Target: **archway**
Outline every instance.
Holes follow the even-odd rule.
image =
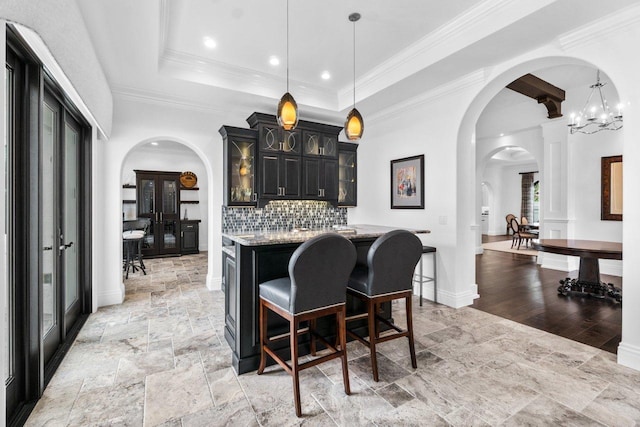
[[[457,175],[458,245],[460,258],[464,263],[475,265],[474,257],[477,238],[477,228],[469,227],[468,224],[477,224],[480,213],[478,198],[480,184],[483,180],[481,165],[488,154],[516,144],[499,142],[504,135],[494,135],[492,145],[486,150],[481,149],[481,140],[487,135],[479,135],[478,122],[485,108],[498,93],[509,83],[524,74],[541,72],[548,68],[564,66],[588,67],[595,72],[596,68],[586,62],[571,58],[553,57],[551,58],[540,58],[524,62],[498,74],[481,89],[469,106],[461,123],[457,140],[458,153],[468,153],[468,155],[459,155],[457,161],[458,171]],[[573,167],[571,153],[571,144],[577,142],[578,138],[569,139],[566,124],[566,118],[546,121],[537,127],[533,127],[525,130],[543,142],[531,152],[536,157],[541,180],[547,178],[541,192],[546,198],[544,210],[553,224],[548,228],[546,237],[575,238],[589,238],[581,235],[580,225],[584,231],[586,227],[579,221],[586,221],[574,212],[577,204],[571,191],[575,191],[576,185],[572,180]],[[470,182],[462,172],[475,168],[475,182]],[[620,225],[613,239],[602,238],[598,240],[622,240],[622,230]],[[475,283],[475,268],[467,278]],[[598,151],[590,155],[599,161]],[[615,100],[618,94],[606,93]],[[556,184],[552,189],[549,184],[553,179]],[[550,164],[557,161],[560,157],[564,163]],[[622,141],[623,137],[621,132],[616,136]],[[556,144],[551,148],[556,151],[550,153],[550,144]],[[558,194],[560,187],[564,193]],[[593,232],[588,229],[584,234]]]
[[[178,209],[178,215],[181,220],[198,220],[199,230],[199,239],[198,251],[207,251],[207,287],[211,289],[212,278],[213,246],[212,234],[216,225],[212,225],[213,188],[216,184],[212,178],[211,168],[206,158],[196,145],[183,139],[172,136],[157,136],[140,141],[131,147],[123,157],[120,166],[121,194],[123,202],[122,220],[130,220],[136,217],[136,170],[163,171],[183,172],[188,171],[193,172],[197,177],[196,191],[189,191],[179,190],[181,203]]]

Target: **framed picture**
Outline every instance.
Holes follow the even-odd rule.
[[[617,156],[605,157],[601,157],[601,220],[605,220],[622,221],[622,208],[623,204],[622,189],[622,174],[623,164],[622,155]]]
[[[391,161],[391,209],[424,209],[424,155],[420,155]]]

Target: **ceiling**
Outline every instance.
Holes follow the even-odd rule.
[[[349,13],[358,12],[363,16],[356,24],[356,100],[358,108],[365,117],[483,67],[488,67],[553,40],[563,33],[602,17],[602,2],[593,0],[463,0],[444,2],[420,0],[323,0],[291,0],[289,7],[289,59],[290,91],[298,102],[302,119],[340,121],[353,102],[353,24],[348,19]],[[113,92],[160,98],[177,99],[225,112],[228,105],[250,111],[273,109],[286,88],[286,0],[77,0],[99,58]],[[590,70],[576,70],[577,76],[566,70],[548,71],[552,84],[562,87],[587,77]],[[632,4],[634,0],[617,0],[606,5],[610,13]],[[501,102],[517,102],[512,94],[502,93],[496,98]],[[204,45],[204,37],[212,38],[217,46],[211,50]],[[279,67],[268,64],[271,56],[280,58]],[[332,75],[327,81],[320,77],[324,70]]]

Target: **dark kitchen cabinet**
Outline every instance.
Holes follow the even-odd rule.
[[[142,252],[145,257],[179,254],[181,249],[180,242],[180,172],[144,171],[136,169],[137,209],[137,217],[149,219],[150,225],[143,243]]]
[[[200,220],[181,220],[181,254],[195,254],[199,253],[199,226]]]
[[[260,174],[258,197],[261,201],[266,203],[270,200],[285,199],[299,199],[301,195],[301,170],[302,164],[300,156],[277,153],[266,153],[262,152],[259,156]]]
[[[307,199],[328,201],[335,205],[338,199],[338,161],[335,159],[328,159],[317,157],[305,157],[303,160],[303,198]]]
[[[340,142],[339,144],[338,167],[338,206],[349,207],[357,206],[357,144]]]
[[[304,130],[302,133],[302,152],[303,156],[317,156],[337,159],[338,153],[338,143],[337,134],[329,134],[317,131]]]
[[[228,206],[256,206],[257,200],[257,191],[256,182],[258,166],[257,161],[258,131],[228,126],[222,126],[219,131],[223,138],[223,151],[225,166],[223,182],[224,190],[224,204]]]
[[[285,131],[278,126],[275,116],[256,112],[246,120],[252,129],[245,129],[222,125],[219,132],[223,136],[224,148],[225,206],[254,206],[263,207],[271,200],[322,200],[337,205],[340,196],[339,165],[339,151],[343,143],[338,143],[338,135],[343,127],[299,120],[297,128],[292,131]]]

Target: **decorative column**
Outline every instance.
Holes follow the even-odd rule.
[[[573,237],[572,218],[573,195],[569,192],[570,182],[571,159],[568,155],[568,131],[565,119],[561,118],[541,124],[544,150],[544,161],[542,186],[540,190],[541,196],[541,214],[540,238],[552,239],[557,238],[563,239]],[[570,271],[578,269],[578,262],[566,256],[541,252],[538,261],[543,267],[563,271]]]

